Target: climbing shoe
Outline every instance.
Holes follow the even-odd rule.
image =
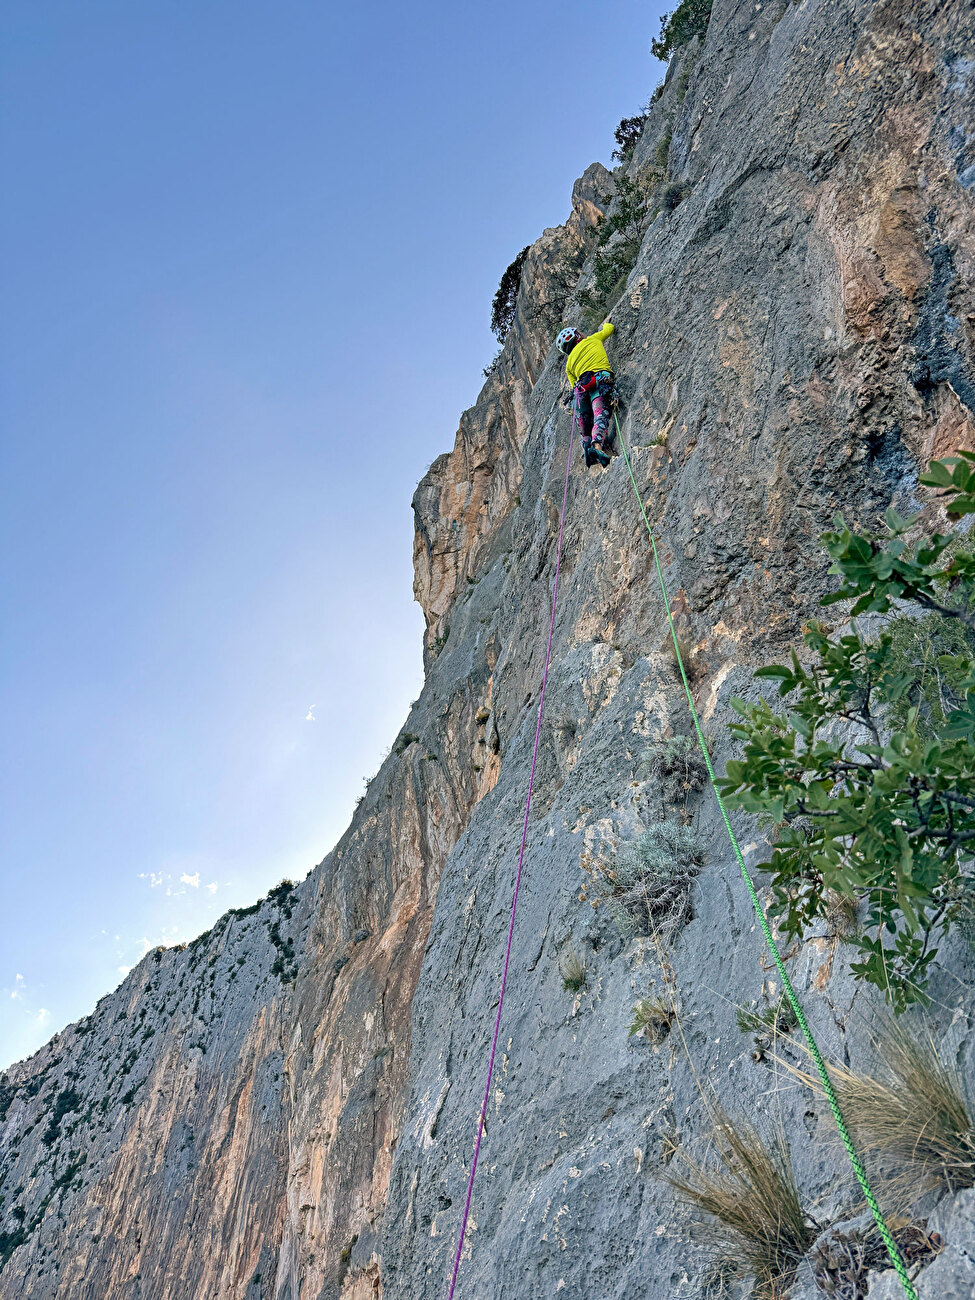
[[[597,459],[591,441],[586,440],[582,443],[586,467],[588,468],[600,463]]]
[[[609,466],[611,462],[611,457],[602,444],[593,442],[591,449],[592,460],[590,461],[587,454],[587,464],[598,464],[604,468]]]

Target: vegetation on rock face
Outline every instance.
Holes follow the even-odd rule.
[[[645,753],[640,770],[640,778],[653,780],[665,806],[678,808],[684,816],[688,799],[703,790],[707,781],[707,768],[696,737],[685,734],[678,734],[661,740]]]
[[[863,958],[851,964],[854,975],[881,988],[897,1012],[924,999],[927,976],[938,951],[933,942],[968,913],[970,869],[975,851],[975,613],[975,553],[959,533],[930,533],[890,509],[885,537],[853,532],[840,518],[823,538],[842,586],[821,603],[852,600],[850,628],[837,634],[813,622],[804,637],[810,657],[761,669],[755,676],[776,681],[789,709],[778,713],[765,701],[733,704],[743,720],[731,729],[744,746],[744,758],[728,762],[722,791],[729,805],[761,815],[775,827],[770,868],[773,875],[772,912],[787,935],[798,937],[816,917],[827,917],[838,896],[866,903],[863,931],[849,936]],[[947,693],[926,693],[928,666],[905,662],[905,643],[896,626],[870,639],[855,621],[862,614],[888,614],[895,606],[937,614],[955,627],[930,648]],[[975,511],[975,453],[962,453],[961,458],[932,463],[922,482],[943,489],[951,520]]]
[[[65,1115],[78,1109],[82,1103],[83,1098],[72,1088],[60,1090],[49,1118],[48,1126],[41,1139],[46,1147],[51,1147],[57,1139],[60,1132],[61,1122]]]
[[[614,132],[614,136],[617,146],[611,157],[621,163],[628,161],[642,135],[649,118],[647,112],[630,117],[622,119]]]
[[[644,754],[636,775],[652,792],[656,818],[641,834],[619,844],[613,861],[598,862],[588,869],[592,882],[584,892],[593,906],[604,906],[619,932],[627,939],[640,935],[665,942],[691,918],[691,887],[704,862],[703,844],[692,826],[688,801],[703,789],[707,771],[695,740],[685,735],[658,738]]]
[[[749,1007],[739,1006],[736,1010],[736,1025],[742,1033],[750,1033],[764,1041],[782,1033],[788,1032],[797,1026],[798,1022],[791,1004],[783,993],[774,1003],[759,1007]]]
[[[808,1256],[811,1272],[821,1293],[841,1300],[866,1300],[875,1271],[889,1268],[889,1255],[879,1233],[871,1230],[855,1229],[849,1231],[833,1230]],[[907,1267],[913,1271],[916,1266],[938,1253],[942,1246],[939,1234],[926,1232],[926,1222],[894,1227],[892,1234]]]
[[[683,200],[687,195],[689,188],[684,182],[667,182],[661,189],[659,198],[661,209],[669,212],[674,210]]]
[[[853,1130],[862,1149],[883,1157],[909,1172],[913,1181],[925,1175],[950,1191],[975,1186],[975,1126],[964,1084],[956,1070],[942,1059],[933,1042],[910,1033],[901,1023],[880,1020],[873,1031],[872,1044],[876,1067],[872,1072],[856,1072],[845,1066],[829,1066],[843,1114]]]
[[[713,5],[713,0],[682,0],[675,11],[662,15],[660,35],[651,42],[651,53],[658,59],[667,61],[676,50],[687,44],[697,36],[703,40],[706,35]]]
[[[521,284],[523,265],[531,246],[525,246],[504,272],[492,303],[491,320],[491,330],[503,345],[514,319],[518,294]]]
[[[643,1036],[656,1045],[662,1042],[670,1031],[676,1017],[675,1010],[671,1003],[660,997],[646,997],[639,1000],[632,1009],[632,1020],[628,1032],[629,1037],[637,1035]]]
[[[697,836],[691,828],[674,820],[657,822],[635,839],[621,846],[613,868],[605,874],[610,886],[608,903],[615,922],[625,936],[637,934],[665,937],[685,924],[690,915],[690,888],[703,863],[703,852]]]
[[[889,706],[890,723],[900,730],[907,726],[913,713],[919,733],[932,738],[944,727],[949,716],[964,704],[964,693],[958,689],[958,662],[973,648],[972,634],[959,619],[933,613],[920,617],[902,617],[892,621],[887,629],[891,636],[891,659],[895,670],[907,674],[910,680],[905,692]]]
[[[711,1140],[714,1159],[706,1165],[679,1150],[675,1158],[675,1169],[664,1176],[685,1200],[710,1215],[705,1229],[719,1248],[718,1262],[731,1274],[755,1276],[755,1296],[768,1300],[784,1294],[801,1259],[818,1234],[803,1207],[793,1175],[788,1149],[781,1133],[769,1142],[741,1117],[732,1119],[716,1105]]]
[[[578,992],[585,986],[587,975],[587,968],[585,962],[578,954],[574,947],[570,946],[563,955],[559,965],[563,990],[567,991]]]

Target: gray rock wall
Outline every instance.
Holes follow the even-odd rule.
[[[913,501],[919,460],[973,435],[969,381],[929,383],[926,374],[971,371],[971,251],[972,11],[953,5],[717,4],[705,45],[676,61],[628,171],[654,165],[669,134],[669,179],[685,184],[686,198],[651,222],[619,308],[610,350],[628,400],[624,429],[648,510],[662,537],[669,587],[694,666],[695,692],[721,763],[728,696],[752,692],[750,669],[795,637],[825,587],[825,562],[814,541],[838,509],[865,523],[892,501]],[[693,918],[670,945],[622,941],[593,904],[585,867],[660,817],[640,760],[654,738],[689,729],[645,536],[621,459],[607,472],[573,473],[542,757],[496,1074],[459,1294],[643,1297],[701,1296],[707,1254],[662,1173],[676,1140],[704,1149],[709,1091],[735,1113],[782,1125],[806,1202],[820,1223],[850,1215],[856,1202],[851,1173],[821,1104],[784,1069],[751,1058],[754,1044],[735,1027],[735,1006],[780,992],[712,797],[698,793],[689,804],[706,863],[693,888]],[[481,600],[451,614],[458,655],[496,637],[504,648],[494,668],[497,730],[504,739],[500,782],[477,807],[442,873],[428,951],[413,1007],[410,1103],[396,1158],[381,1250],[385,1296],[442,1296],[462,1208],[497,991],[528,771],[569,420],[558,402],[561,363],[552,353],[533,387],[518,510],[478,582],[498,611],[486,625]],[[839,1060],[863,1060],[871,997],[844,973],[849,954],[838,940],[813,934],[789,963],[822,1047]],[[958,947],[938,983],[930,1022],[961,1069],[971,1073],[972,963]],[[670,980],[681,1019],[659,1046],[626,1034],[636,1000],[665,992]],[[572,946],[588,968],[582,991],[563,991],[560,958]],[[752,863],[762,859],[754,828],[736,818]],[[955,1276],[948,1253],[931,1270]],[[938,267],[952,265],[951,288],[942,288]]]

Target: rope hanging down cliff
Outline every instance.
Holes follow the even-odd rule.
[[[618,416],[614,408],[617,438],[650,540],[655,568],[687,704],[715,797],[739,867],[767,943],[783,983],[783,988],[804,1036],[808,1050],[816,1066],[824,1092],[855,1174],[908,1300],[917,1300],[917,1294],[899,1250],[880,1210],[878,1203],[844,1120],[828,1070],[801,1006],[757,894],[719,789],[685,669],[655,538],[633,471],[631,461],[621,433]]]
[[[469,1217],[473,1187],[491,1087],[508,973],[517,906],[527,839],[530,812],[539,747],[546,689],[551,657],[557,603],[569,478],[572,459],[572,427],[566,455],[566,466],[560,515],[550,619],[545,660],[542,678],[522,833],[519,851],[497,1010],[491,1044],[484,1096],[478,1118],[477,1131],[463,1212],[447,1299],[453,1300]]]

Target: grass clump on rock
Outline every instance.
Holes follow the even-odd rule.
[[[776,1001],[768,1006],[747,1008],[740,1005],[736,1010],[736,1025],[742,1033],[751,1033],[762,1039],[770,1039],[778,1034],[785,1033],[797,1027],[798,1021],[792,1006],[784,994]]]
[[[570,946],[563,955],[559,964],[559,969],[562,979],[562,986],[564,991],[578,992],[585,986],[587,977],[587,968],[585,963],[574,948]]]
[[[878,1021],[871,1036],[876,1065],[872,1072],[858,1072],[841,1065],[829,1066],[842,1111],[859,1144],[866,1151],[909,1172],[928,1176],[932,1181],[952,1191],[975,1186],[975,1127],[968,1095],[959,1073],[944,1061],[932,1039],[918,1037],[901,1024],[886,1018]]]
[[[779,1133],[770,1142],[745,1120],[731,1117],[718,1105],[713,1106],[712,1159],[703,1164],[682,1151],[675,1156],[674,1167],[664,1175],[683,1200],[709,1215],[703,1229],[719,1250],[716,1262],[739,1276],[753,1275],[755,1279],[754,1295],[762,1300],[777,1300],[785,1295],[800,1261],[819,1233],[801,1203],[784,1137]]]
[[[647,997],[638,1001],[633,1008],[631,1024],[627,1035],[631,1037],[641,1035],[657,1045],[668,1035],[676,1017],[676,1012],[671,1003],[661,997]]]

